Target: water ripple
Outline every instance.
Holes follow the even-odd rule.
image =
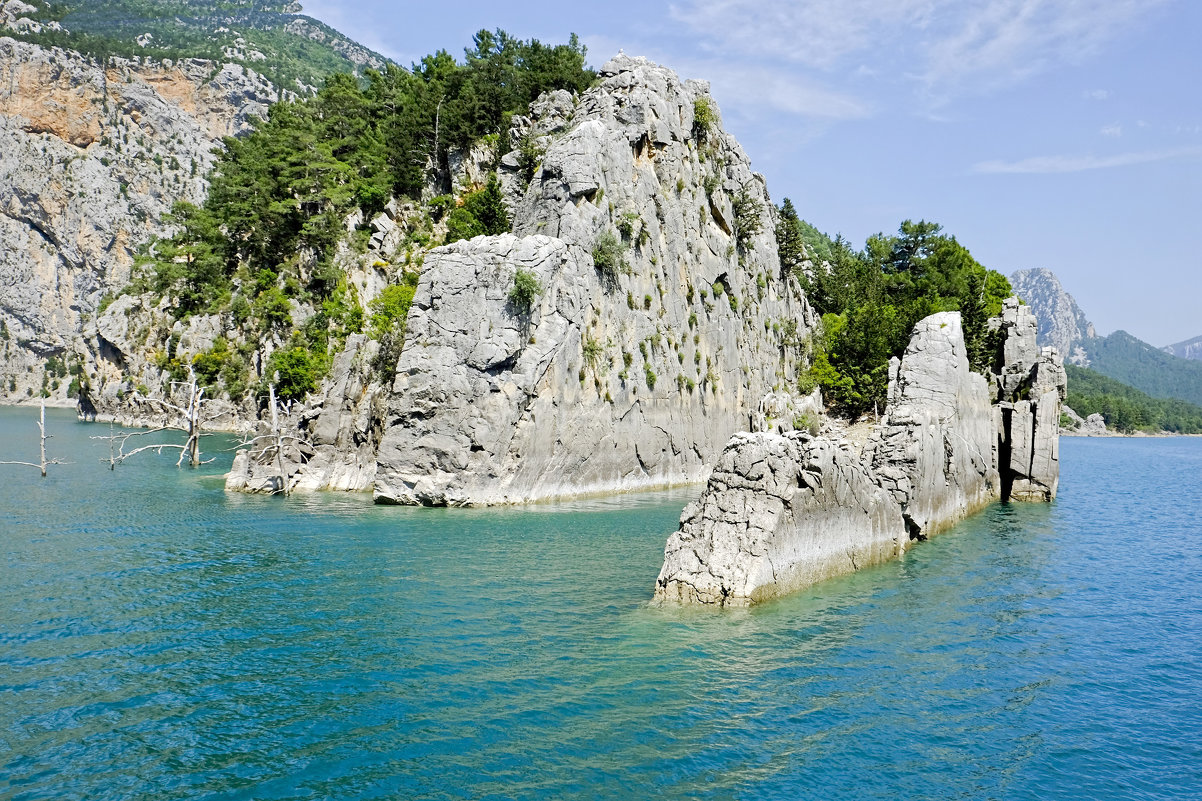
[[[1050,506],[997,506],[899,560],[757,608],[718,614],[647,606],[665,540],[691,492],[589,500],[517,510],[417,510],[375,507],[362,496],[255,498],[221,494],[217,465],[197,474],[148,459],[109,473],[86,459],[89,430],[53,416],[62,444],[85,454],[45,482],[21,472],[5,484],[0,506],[0,798],[11,799],[465,799],[665,798],[714,799],[884,798],[892,799],[1195,798],[1202,783],[1202,667],[1196,653],[1202,630],[1202,440],[1065,441],[1061,500]],[[1,410],[0,442],[18,442],[28,414]],[[1119,461],[1125,466],[1121,489],[1108,479]]]

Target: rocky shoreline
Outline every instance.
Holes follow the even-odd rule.
[[[1049,501],[1055,497],[1059,478],[1058,424],[1066,383],[1062,361],[1053,348],[1037,349],[1035,319],[1014,297],[1004,306],[1002,317],[990,322],[1003,340],[990,381],[970,370],[958,311],[935,314],[918,323],[902,360],[891,363],[888,407],[860,453],[853,442],[804,432],[738,434],[727,444],[701,497],[684,510],[679,530],[669,539],[653,597],[660,604],[746,606],[800,589],[824,579],[896,558],[911,545],[945,529],[996,500]]]

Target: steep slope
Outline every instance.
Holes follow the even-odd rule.
[[[325,77],[336,72],[361,72],[366,68],[382,68],[388,60],[315,19],[302,15],[299,2],[264,2],[257,0],[70,0],[59,2],[6,0],[6,13],[0,13],[0,27],[7,16],[10,35],[38,44],[68,48],[101,60],[113,57],[157,60],[198,58],[242,65],[261,73],[279,87],[299,92],[321,84]]]
[[[1161,349],[1170,354],[1179,358],[1202,361],[1202,335],[1171,345],[1166,346]]]
[[[279,96],[270,82],[241,66],[198,60],[159,63],[112,59],[102,65],[71,51],[0,38],[0,244],[0,329],[5,333],[0,348],[0,398],[21,399],[45,389],[53,398],[66,396],[66,363],[78,359],[77,339],[84,321],[96,310],[104,295],[126,284],[139,246],[164,228],[162,217],[177,200],[200,201],[206,190],[205,176],[213,162],[213,147],[221,137],[239,134]]]
[[[1104,375],[1122,382],[1157,398],[1177,398],[1195,405],[1202,405],[1202,362],[1180,358],[1169,354],[1123,331],[1118,331],[1106,337],[1085,340],[1082,346],[1089,356],[1089,367]]]
[[[1037,319],[1040,346],[1055,346],[1069,364],[1089,367],[1103,375],[1124,383],[1157,398],[1178,398],[1194,404],[1202,403],[1202,365],[1195,360],[1202,359],[1202,337],[1159,350],[1122,330],[1100,338],[1071,295],[1067,293],[1054,273],[1044,268],[1015,272],[1010,278],[1015,293],[1030,306]]]
[[[1038,268],[1014,272],[1010,278],[1014,292],[1030,306],[1038,323],[1038,341],[1040,346],[1051,346],[1056,348],[1068,362],[1076,364],[1087,364],[1088,357],[1080,346],[1084,340],[1096,336],[1094,328],[1071,295],[1063,287],[1054,273],[1048,269]]]
[[[515,202],[514,236],[481,237],[434,250],[426,257],[388,407],[388,424],[379,453],[375,495],[381,502],[439,504],[504,503],[702,480],[731,433],[746,429],[762,397],[774,388],[790,389],[806,357],[806,340],[815,320],[793,276],[781,276],[768,191],[734,138],[723,131],[706,83],[680,81],[674,72],[641,59],[619,56],[600,69],[600,84],[577,99],[561,92],[536,105],[533,118],[518,120],[512,141],[535,138],[545,152],[527,187],[517,151],[502,159],[505,186]],[[525,307],[511,295],[519,269],[534,276],[542,291]]]

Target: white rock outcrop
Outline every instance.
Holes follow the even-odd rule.
[[[564,93],[553,93],[532,106],[532,117],[518,120],[514,136],[538,136],[546,152],[527,187],[514,153],[502,160],[504,190],[514,200],[513,235],[478,238],[433,250],[425,258],[390,399],[374,490],[379,502],[446,505],[509,503],[703,481],[731,434],[750,427],[761,397],[788,386],[805,362],[804,341],[816,321],[794,278],[780,275],[770,198],[737,142],[719,126],[694,130],[695,103],[713,104],[703,83],[682,83],[672,71],[641,59],[620,56],[600,69],[600,83],[574,101]],[[516,308],[508,298],[518,269],[534,274],[543,289],[529,310]],[[606,232],[620,242],[608,270],[593,257]]]
[[[656,600],[669,603],[744,606],[794,591],[822,580],[895,558],[906,548],[908,537],[899,505],[874,480],[851,445],[798,432],[735,434],[720,458],[701,497],[684,510],[679,531],[669,539],[655,591]]]
[[[1054,348],[1037,346],[1037,321],[1030,308],[1020,304],[1016,297],[1005,300],[1001,317],[990,321],[1002,340],[1002,369],[995,377],[994,391],[1000,414],[998,459],[1003,479],[1001,493],[1002,500],[1049,501],[1056,496],[1059,474],[1059,426],[1061,407],[1067,393],[1067,378],[1060,355]]]
[[[669,538],[654,594],[657,602],[733,606],[747,605],[900,555],[913,542],[934,534],[1001,497],[1017,500],[1051,500],[1058,475],[1058,424],[1064,371],[1054,350],[1034,347],[1034,318],[1013,299],[1005,303],[1002,319],[995,320],[1006,360],[991,389],[986,379],[970,370],[958,311],[939,313],[919,321],[902,359],[891,362],[887,409],[860,455],[851,442],[814,438],[804,433],[735,435],[727,445],[699,501],[685,509],[679,530]],[[1012,400],[1033,391],[1040,400]],[[996,391],[1004,398],[997,406],[992,403]]]
[[[995,463],[996,425],[986,378],[970,370],[959,312],[942,312],[923,319],[916,326],[902,360],[891,363],[888,406],[864,453],[879,483],[887,488],[902,509],[912,538],[924,538],[979,510],[999,495],[1000,479]]]

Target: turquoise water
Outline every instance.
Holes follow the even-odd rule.
[[[453,799],[1198,798],[1202,787],[1202,440],[1063,440],[1061,498],[1053,505],[998,506],[891,563],[749,611],[718,613],[647,608],[664,544],[690,494],[660,494],[513,510],[379,509],[360,496],[261,498],[224,495],[219,477],[230,455],[197,472],[175,469],[173,456],[146,454],[112,472],[98,462],[106,447],[86,438],[106,431],[48,411],[52,452],[74,460],[42,480],[32,468],[0,467],[0,799]],[[0,408],[0,460],[36,455],[34,412]]]

